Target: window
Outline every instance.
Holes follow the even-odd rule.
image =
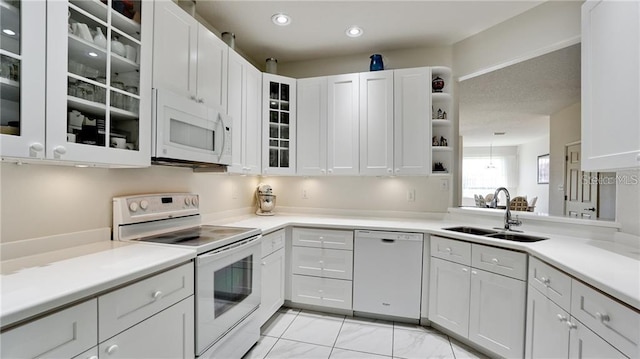
[[[463,197],[473,198],[475,194],[485,195],[489,193],[493,193],[498,187],[507,187],[509,183],[507,163],[507,158],[493,156],[492,160],[488,157],[467,157],[463,158],[462,175],[463,173],[462,183]]]

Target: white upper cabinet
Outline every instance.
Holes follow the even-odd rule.
[[[11,71],[0,78],[1,96],[2,158],[44,159],[62,163],[107,166],[146,166],[150,165],[151,93],[151,56],[153,13],[153,4],[149,2],[133,2],[122,8],[108,6],[98,0],[86,1],[33,1],[1,2],[0,7],[3,26],[15,28],[16,36],[2,35],[2,56],[3,70],[8,63]]]
[[[87,1],[59,1],[47,2],[47,18],[46,95],[46,158],[75,163],[121,166],[146,166],[150,165],[151,101],[151,59],[153,20],[153,4],[145,1],[135,2],[121,8],[110,2],[113,7],[108,6],[97,0]]]
[[[586,1],[582,8],[582,171],[606,171],[640,167],[640,1]]]
[[[327,77],[311,78],[297,80],[297,100],[298,104],[297,123],[297,138],[298,142],[297,149],[297,174],[302,175],[326,175],[327,166]]]
[[[357,175],[359,171],[359,74],[349,74],[328,77],[328,123],[327,127],[328,135],[328,146],[327,173],[339,175]]]
[[[188,97],[196,95],[197,67],[198,22],[171,0],[159,0],[155,2],[154,23],[153,83],[153,88],[164,88]]]
[[[227,113],[233,119],[232,146],[232,162],[227,172],[245,174],[261,174],[261,132],[262,76],[261,72],[233,50],[229,50],[228,69]]]
[[[155,5],[153,76],[153,87],[167,89],[210,107],[226,111],[227,99],[227,68],[228,46],[220,39],[171,0],[157,0]]]
[[[272,74],[263,73],[263,101],[262,170],[263,174],[295,174],[296,154],[296,94],[296,79]]]
[[[0,78],[0,153],[2,157],[13,157],[41,159],[45,157],[45,91],[46,3],[42,1],[24,1],[18,2],[19,6],[14,6],[2,1],[0,5],[0,14],[2,21],[2,27],[13,31],[16,34],[11,36],[4,32],[0,33],[1,61],[3,68]],[[6,74],[5,68],[11,69]]]
[[[393,175],[394,145],[394,71],[376,71],[359,74],[360,87],[359,96],[359,104],[360,148],[359,152],[360,160],[360,174],[371,175]]]
[[[225,112],[227,103],[227,66],[229,47],[223,41],[201,24],[198,25],[197,75],[196,90],[197,101],[204,104],[209,107],[215,107]]]
[[[431,132],[431,95],[430,87],[431,77],[429,68],[422,68],[402,69],[394,71],[394,174],[399,175],[428,175],[431,171],[431,148],[430,144]]]

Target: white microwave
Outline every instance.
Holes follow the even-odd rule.
[[[197,167],[205,167],[209,165],[229,165],[231,161],[232,120],[222,111],[164,89],[153,89],[152,132],[152,163],[158,164]]]

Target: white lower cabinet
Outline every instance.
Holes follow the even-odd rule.
[[[637,358],[640,354],[638,350],[640,339],[640,313],[623,305],[535,258],[530,258],[529,281],[527,308],[526,343],[525,358]]]
[[[432,236],[431,245],[431,263],[429,297],[429,318],[432,322],[481,346],[503,357],[522,357],[524,346],[524,336],[526,291],[525,278],[527,259],[525,254],[512,251]],[[454,256],[455,262],[438,258],[445,257],[454,252],[453,248],[470,255]]]
[[[284,230],[280,230],[266,235],[262,239],[262,261],[261,302],[258,315],[258,320],[261,326],[284,304],[285,286],[285,267]]]
[[[464,265],[432,257],[431,262],[429,300],[429,319],[443,327],[450,330],[455,333],[464,337],[468,336],[469,310],[470,286],[470,274],[469,267]]]
[[[506,357],[521,357],[524,347],[526,282],[481,270],[471,268],[471,294],[468,339],[494,352]]]
[[[307,275],[340,279],[351,280],[353,275],[353,256],[352,251],[320,248],[304,247],[293,247],[292,258],[293,273]]]
[[[554,302],[546,297],[530,285],[528,290],[527,309],[526,347],[525,354],[525,358],[567,358],[569,351],[569,332],[567,324],[569,314]]]
[[[97,301],[92,299],[7,331],[0,335],[0,357],[5,358],[69,358],[74,357],[96,346],[98,338]]]
[[[189,263],[139,281],[89,300],[0,333],[0,358],[80,358],[84,359],[113,358],[193,358],[195,354],[194,341],[194,271],[193,262]]]
[[[98,349],[99,356],[109,358],[193,358],[195,354],[194,341],[194,322],[193,295],[115,336],[101,343]]]
[[[291,302],[296,303],[351,310],[353,291],[352,285],[353,273],[353,231],[306,228],[293,228],[292,232],[291,271]]]
[[[293,275],[292,282],[292,302],[297,303],[314,305],[349,310],[352,308],[352,281],[299,275]]]

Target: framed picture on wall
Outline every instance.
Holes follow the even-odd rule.
[[[549,184],[549,154],[548,154],[538,156],[537,163],[537,184]]]

